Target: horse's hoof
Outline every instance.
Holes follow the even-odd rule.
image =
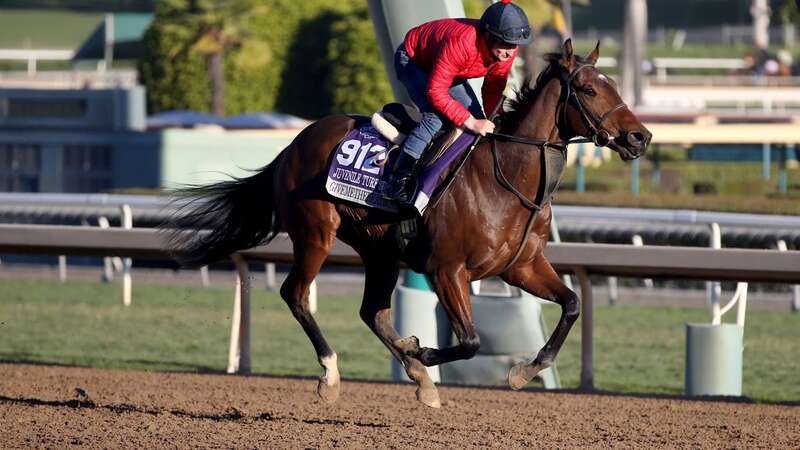
[[[522,362],[524,363],[519,363],[512,367],[509,372],[508,377],[509,384],[512,389],[517,390],[521,389],[529,382],[540,372],[545,369],[549,368],[552,365],[548,363],[535,363],[531,364]]]
[[[435,387],[418,387],[416,391],[416,396],[419,401],[428,406],[434,408],[440,408],[441,404],[439,396],[438,391]]]
[[[332,384],[328,384],[325,377],[321,377],[318,382],[317,393],[321,400],[326,403],[331,404],[335,402],[338,398],[340,390],[340,384],[338,381]]]
[[[515,390],[519,390],[523,388],[533,377],[533,375],[530,375],[530,367],[525,363],[518,363],[510,369],[508,376],[508,381],[511,388]]]

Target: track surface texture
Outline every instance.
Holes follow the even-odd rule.
[[[315,396],[316,380],[251,376],[163,373],[9,364],[0,364],[0,448],[75,448],[423,448],[526,447],[549,448],[800,448],[800,407],[621,396],[449,387],[440,387],[443,405],[439,411],[423,406],[414,399],[414,386],[344,380],[340,400],[334,405],[319,404]]]

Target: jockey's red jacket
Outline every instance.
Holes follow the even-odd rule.
[[[470,78],[485,77],[482,91],[484,110],[490,113],[500,99],[518,49],[514,50],[514,55],[504,62],[496,61],[490,54],[487,34],[479,31],[479,21],[470,19],[441,19],[425,23],[408,31],[404,41],[405,49],[413,62],[430,74],[428,98],[432,105],[457,126],[461,126],[471,115],[467,109],[449,95],[448,88]]]

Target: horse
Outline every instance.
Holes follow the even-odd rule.
[[[365,284],[359,316],[402,365],[410,379],[417,383],[416,398],[427,406],[440,407],[439,394],[425,367],[473,357],[481,344],[472,317],[469,282],[497,276],[509,284],[561,306],[560,318],[548,341],[532,360],[517,364],[509,370],[508,382],[513,389],[521,389],[540,371],[551,366],[573,324],[579,316],[579,297],[563,283],[544,255],[552,215],[549,198],[543,198],[542,152],[555,150],[565,159],[566,146],[582,135],[617,152],[624,161],[643,156],[652,136],[621,99],[614,82],[594,67],[599,56],[599,44],[585,57],[574,55],[571,40],[565,40],[560,52],[547,55],[548,64],[533,88],[523,87],[510,112],[504,114],[497,134],[482,139],[452,178],[451,186],[416,221],[418,232],[405,246],[398,244],[396,229],[402,215],[367,208],[331,197],[325,190],[325,179],[330,159],[342,138],[354,128],[355,118],[345,115],[326,116],[308,126],[270,163],[251,176],[187,188],[181,193],[192,198],[187,210],[170,224],[175,229],[207,229],[211,232],[174,234],[173,246],[182,251],[184,265],[197,266],[221,260],[236,251],[268,242],[281,230],[285,230],[293,242],[293,263],[279,293],[311,341],[324,372],[316,383],[319,398],[332,404],[339,397],[340,383],[337,358],[309,310],[308,290],[337,238],[354,248],[364,262]],[[417,338],[400,336],[390,321],[391,296],[398,280],[401,261],[414,271],[426,274],[452,326],[458,345],[440,349],[421,347]]]

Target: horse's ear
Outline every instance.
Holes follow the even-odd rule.
[[[595,65],[599,57],[599,51],[600,41],[597,41],[596,47],[594,49],[586,58],[586,62],[592,65]]]
[[[570,70],[574,62],[574,56],[572,43],[569,37],[564,43],[562,47],[561,58],[561,64]]]

